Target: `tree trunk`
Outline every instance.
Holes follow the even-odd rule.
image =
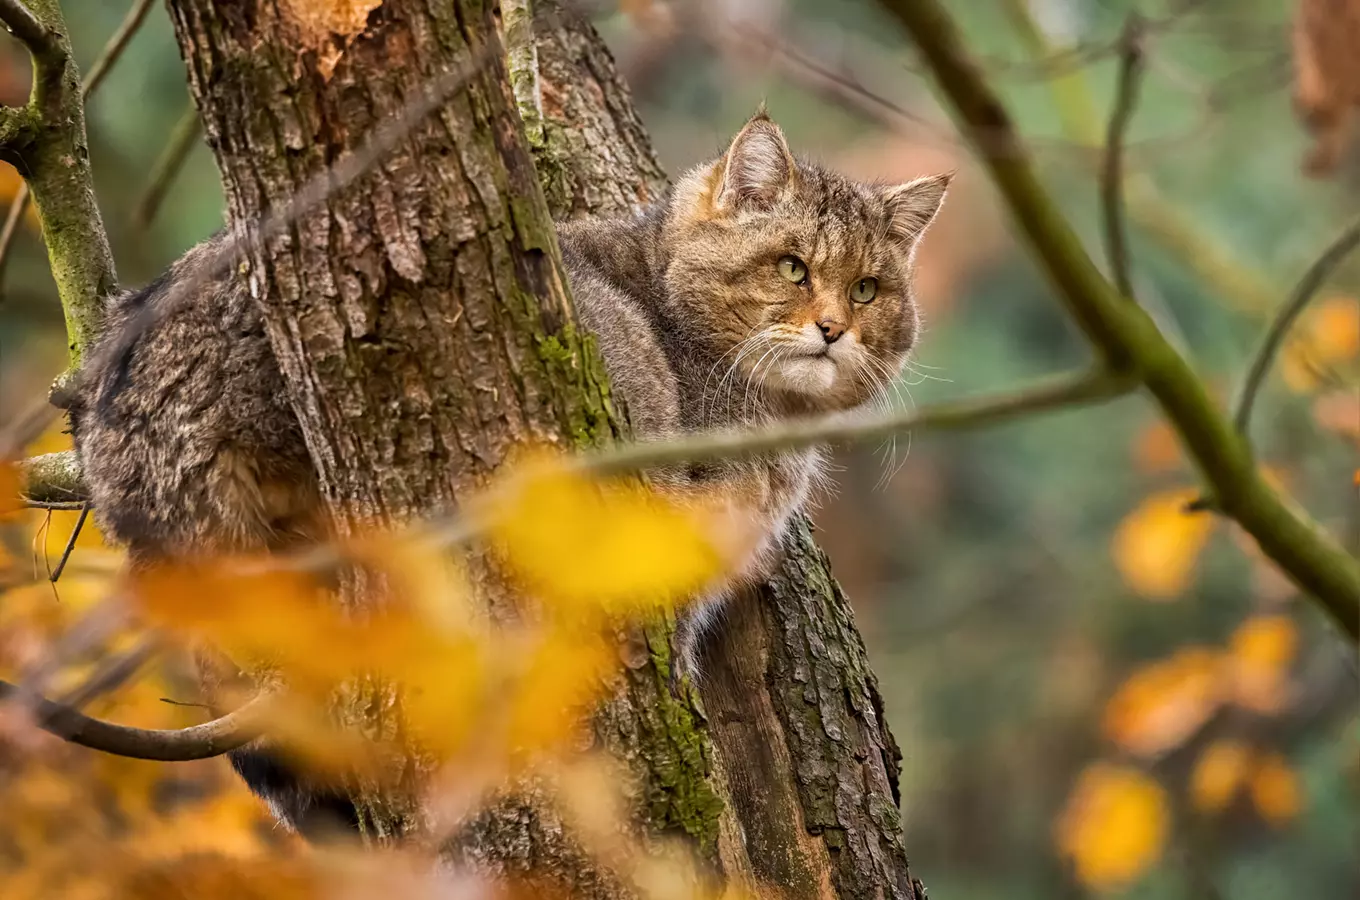
[[[575,331],[548,215],[615,214],[655,199],[665,180],[607,51],[589,25],[540,0],[537,54],[511,53],[511,72],[499,52],[369,175],[270,245],[252,247],[249,274],[326,495],[342,523],[408,519],[455,506],[483,484],[514,445],[532,439],[570,447],[604,442],[626,431],[611,415],[597,360]],[[641,817],[653,832],[683,833],[728,881],[758,886],[759,895],[786,898],[917,898],[903,850],[896,796],[897,755],[848,605],[804,526],[786,542],[787,563],[763,591],[739,604],[714,645],[701,711],[664,690],[670,657],[664,629],[649,629],[618,693],[598,718],[602,742],[632,765],[643,782]],[[316,25],[291,18],[291,4],[169,0],[207,137],[223,171],[232,220],[246,223],[280,204],[438,74],[467,62],[481,43],[498,41],[492,9],[474,0],[436,4],[386,0],[344,36],[312,33]],[[457,855],[550,876],[586,899],[628,895],[567,845],[549,812],[521,799],[490,811]],[[396,802],[372,804],[370,824],[379,835],[401,834],[420,819]],[[525,139],[517,104],[538,118]]]

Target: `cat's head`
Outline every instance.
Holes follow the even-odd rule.
[[[798,409],[830,410],[854,407],[883,390],[898,375],[916,339],[919,319],[911,289],[915,248],[943,202],[950,174],[931,175],[900,185],[861,184],[793,157],[782,132],[762,109],[741,130],[721,157],[688,173],[677,185],[667,226],[667,291],[676,316],[715,359],[719,376],[733,366],[767,396],[789,398]]]

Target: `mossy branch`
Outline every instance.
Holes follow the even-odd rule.
[[[25,43],[33,60],[34,86],[29,103],[22,109],[11,111],[0,125],[0,158],[15,164],[24,176],[39,217],[53,275],[66,321],[71,368],[78,366],[83,350],[94,339],[102,319],[102,298],[116,290],[116,272],[94,192],[86,136],[81,86],[58,0],[31,0],[27,6],[16,0],[0,1],[0,19]]]
[[[899,21],[911,37],[963,130],[976,144],[998,190],[1067,309],[1099,352],[1118,370],[1134,374],[1156,400],[1208,484],[1216,507],[1243,526],[1288,576],[1319,604],[1352,640],[1360,639],[1360,565],[1303,513],[1269,487],[1258,472],[1247,444],[1210,398],[1202,381],[1141,309],[1127,302],[1100,273],[1040,181],[1001,101],[965,51],[957,26],[938,0],[881,0],[881,5]]]

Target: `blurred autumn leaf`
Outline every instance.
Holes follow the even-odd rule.
[[[1130,885],[1162,855],[1169,828],[1168,802],[1164,791],[1156,781],[1136,769],[1101,762],[1091,765],[1081,774],[1055,827],[1055,841],[1060,854],[1070,860],[1078,881],[1096,890],[1110,890]]]
[[[1214,527],[1214,520],[1207,513],[1187,511],[1186,506],[1199,495],[1194,489],[1175,489],[1158,492],[1148,497],[1126,517],[1117,530],[1112,543],[1113,558],[1122,577],[1135,590],[1151,599],[1166,600],[1177,598],[1188,587],[1196,562]]]
[[[1296,655],[1298,640],[1297,631],[1293,621],[1284,615],[1254,616],[1241,624],[1230,638],[1228,659],[1232,681],[1233,698],[1238,705],[1262,713],[1280,712],[1286,702],[1288,668]]]
[[[1304,393],[1318,389],[1326,382],[1325,373],[1334,367],[1356,358],[1360,351],[1360,300],[1347,296],[1333,296],[1321,300],[1308,309],[1292,331],[1281,356],[1281,373],[1287,385],[1296,392]]]
[[[1228,806],[1241,785],[1245,782],[1251,759],[1251,751],[1245,744],[1235,740],[1221,740],[1211,743],[1197,758],[1191,775],[1190,794],[1192,805],[1201,812],[1210,813],[1220,811]]]
[[[491,532],[512,570],[537,594],[549,601],[549,610],[569,616],[598,611],[613,614],[677,603],[701,591],[724,571],[724,554],[712,533],[721,515],[718,503],[682,508],[640,485],[625,481],[596,482],[569,471],[559,463],[535,458],[506,474]]]
[[[1286,824],[1297,816],[1303,805],[1302,791],[1297,776],[1282,756],[1271,753],[1261,759],[1250,778],[1250,793],[1255,807],[1265,821],[1277,827]]]
[[[1152,663],[1135,672],[1108,702],[1103,722],[1104,734],[1122,748],[1138,756],[1154,757],[1178,746],[1195,733],[1218,708],[1222,700],[1222,655],[1208,648],[1190,647],[1181,650],[1169,659]]]

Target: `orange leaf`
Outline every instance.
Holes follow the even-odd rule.
[[[1170,658],[1147,665],[1129,677],[1107,704],[1103,721],[1103,729],[1106,736],[1124,749],[1139,756],[1154,757],[1175,748],[1194,735],[1222,703],[1222,657],[1215,652],[1204,648],[1191,647],[1180,651]]]
[[[1197,760],[1191,776],[1190,789],[1191,800],[1197,810],[1208,813],[1217,812],[1227,807],[1247,777],[1252,752],[1241,742],[1230,740],[1220,740],[1209,745],[1201,754]]]
[[[1262,817],[1272,825],[1281,826],[1294,819],[1302,809],[1302,793],[1297,776],[1284,758],[1276,754],[1270,754],[1262,759],[1251,778],[1250,793],[1255,806]]]
[[[1344,361],[1360,354],[1360,303],[1354,297],[1334,296],[1315,304],[1308,314],[1307,329],[1312,349],[1317,358],[1328,363]]]
[[[1112,550],[1116,565],[1126,582],[1139,593],[1154,599],[1171,599],[1185,591],[1188,586],[1198,558],[1212,531],[1214,522],[1208,514],[1187,512],[1185,506],[1199,495],[1192,488],[1160,492],[1149,497],[1124,519],[1114,536]]]
[[[1287,682],[1287,671],[1296,654],[1298,638],[1295,625],[1286,615],[1253,616],[1237,628],[1230,640],[1229,657],[1234,699],[1240,706],[1260,712],[1267,713],[1279,711],[1284,705]]]
[[[1113,889],[1130,884],[1161,856],[1167,835],[1169,816],[1166,794],[1157,782],[1138,770],[1105,763],[1097,763],[1088,767],[1079,778],[1055,827],[1055,842],[1060,853],[1072,861],[1077,879],[1096,890]]]

